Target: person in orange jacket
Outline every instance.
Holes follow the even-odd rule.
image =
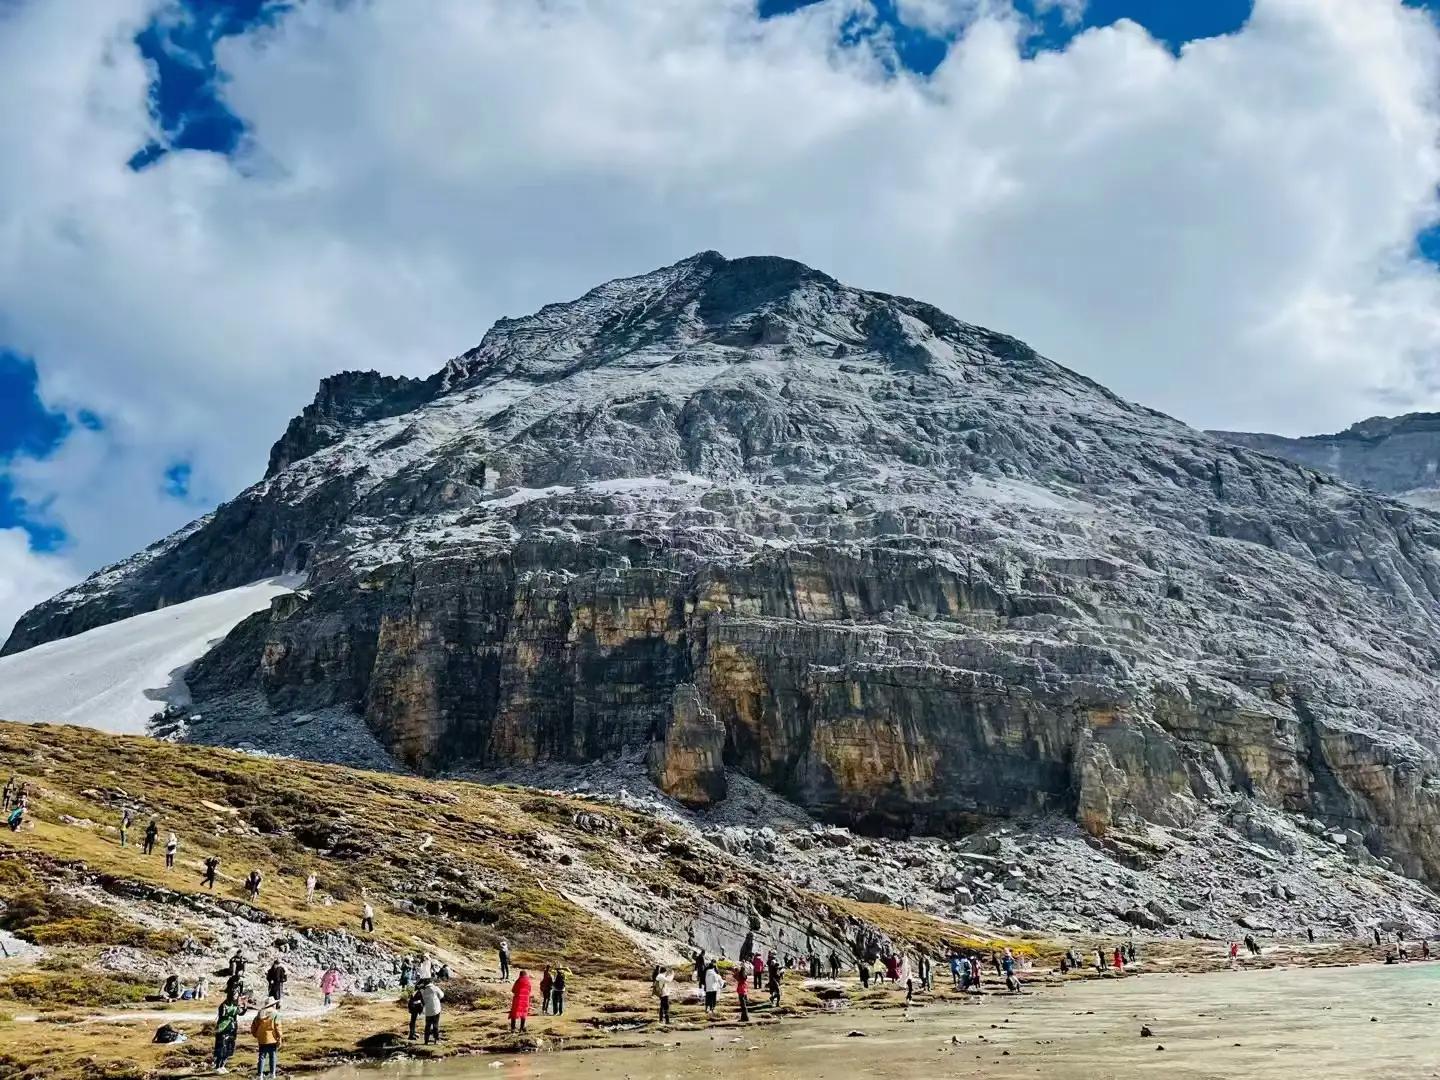
[[[269,1065],[269,1075],[273,1078],[278,1076],[278,1050],[282,1041],[282,1032],[279,1011],[279,1004],[274,997],[268,997],[252,1021],[250,1030],[258,1045],[257,1077],[263,1078],[266,1074],[267,1060]]]

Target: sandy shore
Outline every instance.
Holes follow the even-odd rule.
[[[986,1076],[989,1080],[1041,1076],[1066,1080],[1102,1080],[1152,1074],[1158,1077],[1314,1080],[1318,1074],[1399,1079],[1440,1077],[1440,963],[1161,976],[1073,984],[1022,997],[994,997],[956,1005],[934,1005],[904,1013],[852,1010],[758,1027],[648,1035],[634,1048],[389,1064],[379,1073],[361,1066],[323,1073],[326,1080],[373,1080],[380,1075],[414,1080],[451,1080],[481,1076],[578,1080],[599,1075],[637,1080],[709,1080],[715,1078],[834,1080],[873,1077]],[[1154,1030],[1154,1037],[1141,1037],[1142,1023]]]

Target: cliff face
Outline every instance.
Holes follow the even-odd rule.
[[[13,650],[181,597],[303,568],[309,589],[246,621],[191,672],[196,738],[235,743],[291,718],[356,713],[404,764],[426,771],[648,753],[654,777],[693,804],[722,795],[725,765],[744,772],[817,814],[877,831],[960,832],[992,819],[1052,810],[1074,815],[1093,835],[1150,822],[1181,826],[1236,792],[1349,829],[1409,871],[1440,881],[1440,727],[1433,708],[1440,685],[1440,519],[1134,407],[1014,341],[912,300],[855,290],[794,262],[703,255],[498,326],[424,385],[367,383],[362,406],[298,420],[272,456],[272,474],[192,529],[30,612],[6,647]],[[328,753],[324,723],[307,722],[317,757]]]
[[[1375,417],[1357,423],[1339,433],[1291,438],[1263,433],[1211,432],[1219,440],[1260,450],[1336,476],[1352,484],[1395,496],[1407,502],[1430,508],[1440,507],[1440,413],[1414,413],[1395,417]]]

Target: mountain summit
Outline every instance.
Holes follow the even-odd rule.
[[[196,524],[26,614],[6,647],[11,652],[189,598],[284,574],[306,573],[308,588],[245,620],[189,672],[191,739],[337,757],[358,730],[406,766],[429,771],[645,755],[658,784],[691,804],[719,800],[737,770],[820,816],[876,831],[963,831],[999,818],[1050,813],[1077,818],[1094,837],[1233,816],[1296,815],[1433,882],[1439,878],[1440,519],[1138,408],[1004,335],[961,322],[920,301],[858,290],[793,261],[705,254],[494,326],[477,346],[423,381],[352,372],[331,378],[275,446],[266,477]]]

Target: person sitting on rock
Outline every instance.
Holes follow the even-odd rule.
[[[180,988],[178,975],[171,973],[164,981],[162,988],[162,996],[168,1001],[173,1001],[178,1000],[180,993]]]

